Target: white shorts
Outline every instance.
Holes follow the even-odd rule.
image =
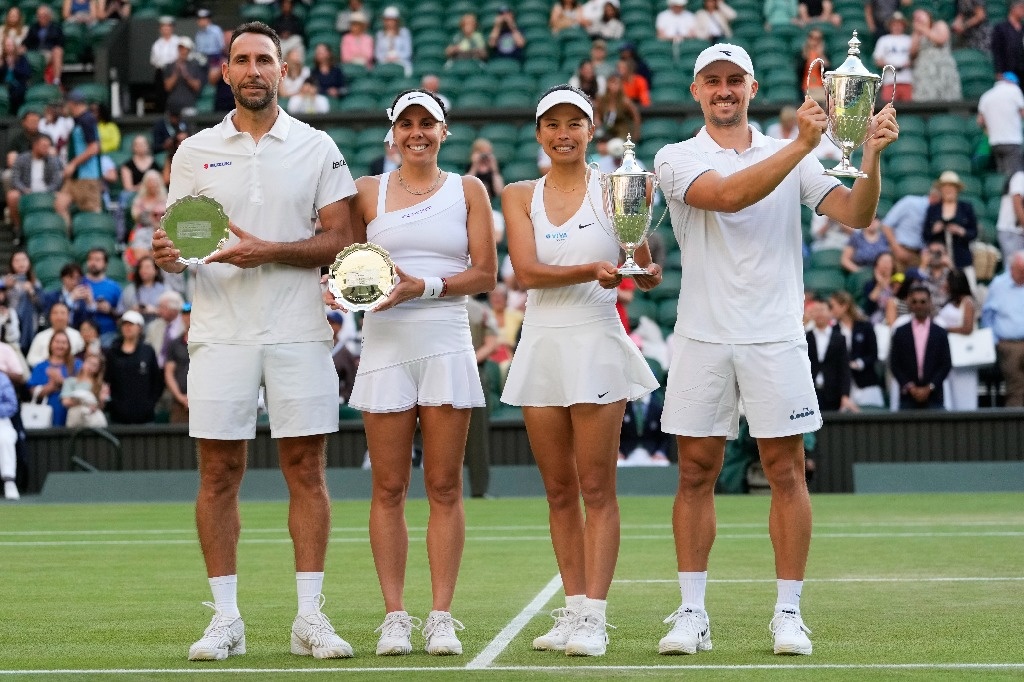
[[[691,437],[725,436],[731,440],[738,436],[739,402],[741,396],[751,436],[758,438],[775,438],[815,431],[821,427],[822,421],[812,380],[806,341],[804,337],[782,342],[732,345],[702,342],[675,334],[672,341],[674,350],[668,376],[662,428],[665,432]]]
[[[218,440],[248,440],[255,437],[258,393],[261,385],[265,387],[272,438],[293,437],[332,433],[338,430],[338,378],[331,356],[332,344],[327,341],[312,342],[260,345],[237,345],[197,342],[189,343],[190,364],[187,381],[190,437]]]

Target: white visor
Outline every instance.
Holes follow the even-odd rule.
[[[415,91],[404,94],[391,108],[386,110],[387,115],[392,124],[396,121],[403,111],[411,105],[419,105],[424,107],[434,118],[440,122],[445,122],[445,118],[443,110],[440,104],[430,95],[420,91]],[[388,144],[393,144],[393,135],[390,128],[384,140]]]
[[[536,112],[536,119],[538,120],[549,110],[555,106],[562,103],[574,105],[583,111],[587,118],[592,122],[594,118],[593,107],[586,98],[571,90],[564,89],[551,92],[543,97],[538,104]]]

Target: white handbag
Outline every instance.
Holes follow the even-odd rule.
[[[24,429],[40,429],[53,427],[53,409],[40,394],[38,387],[34,392],[31,401],[22,403],[20,409],[20,415]]]
[[[996,352],[993,334],[990,328],[977,328],[969,335],[952,333],[948,335],[952,367],[961,368],[979,367],[994,364],[996,360]]]

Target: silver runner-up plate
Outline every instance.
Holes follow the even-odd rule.
[[[183,197],[170,205],[167,209],[161,221],[161,226],[180,253],[178,262],[187,265],[197,265],[224,247],[230,234],[228,226],[229,220],[220,203],[210,197],[193,195]]]
[[[340,252],[329,269],[328,280],[328,288],[340,305],[351,311],[364,311],[372,309],[389,295],[397,283],[396,268],[387,251],[374,243],[360,243],[351,245]]]

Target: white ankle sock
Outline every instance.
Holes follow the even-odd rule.
[[[566,609],[570,611],[579,611],[584,606],[587,599],[585,595],[566,595]]]
[[[597,612],[602,618],[606,618],[607,600],[603,600],[586,598],[582,608],[584,609]]]
[[[319,606],[317,598],[322,592],[324,576],[324,572],[296,572],[296,577],[298,601],[298,615],[305,616],[315,613],[319,610]]]
[[[682,604],[696,606],[703,610],[705,609],[705,597],[707,578],[707,571],[701,572],[678,572],[678,578],[680,586],[682,600]]]
[[[777,598],[776,611],[782,610],[782,607],[793,607],[799,614],[800,599],[803,581],[801,580],[793,580],[777,579],[777,586],[778,596]]]
[[[237,603],[237,575],[222,576],[209,578],[209,582],[214,600],[216,610],[224,616],[233,617],[239,617],[240,614]]]

